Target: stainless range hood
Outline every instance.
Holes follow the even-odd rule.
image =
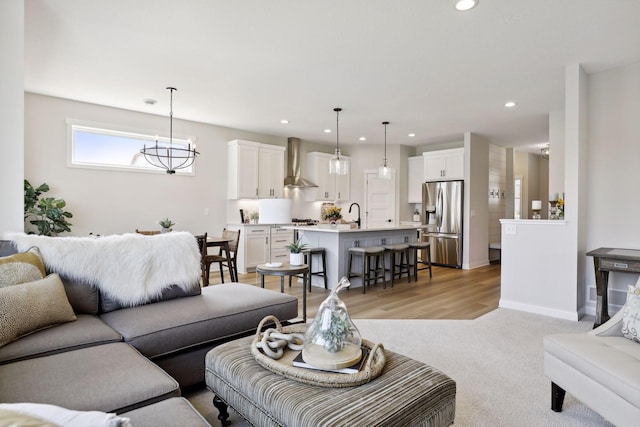
[[[288,138],[287,157],[287,176],[284,180],[284,184],[286,187],[297,188],[317,187],[317,185],[310,182],[300,176],[300,146],[301,140],[298,138],[292,137]]]

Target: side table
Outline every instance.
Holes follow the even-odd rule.
[[[595,328],[606,322],[610,317],[608,313],[608,282],[609,272],[640,273],[640,250],[613,248],[606,248],[602,247],[588,252],[585,255],[593,257],[595,274],[597,299],[596,304],[596,313],[594,327]]]
[[[283,263],[283,265],[279,267],[273,267],[266,264],[261,264],[256,267],[256,272],[260,274],[261,280],[261,287],[264,288],[264,275],[280,276],[281,293],[284,293],[284,277],[287,276],[291,279],[292,276],[296,276],[302,274],[303,280],[303,323],[306,323],[307,319],[306,310],[307,303],[306,298],[306,291],[309,278],[309,267],[306,263],[298,266],[289,265],[289,263]]]

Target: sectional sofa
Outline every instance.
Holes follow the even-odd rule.
[[[91,260],[94,243],[77,238],[49,238],[14,235],[0,242],[0,277],[11,281],[8,271],[29,270],[36,275],[31,282],[4,285],[0,282],[0,325],[4,342],[0,341],[0,403],[44,403],[79,411],[96,411],[119,414],[130,419],[134,426],[209,425],[181,396],[181,389],[204,382],[204,355],[217,344],[254,332],[261,319],[270,314],[280,319],[297,318],[297,298],[247,284],[231,283],[201,288],[197,280],[200,270],[196,264],[195,282],[188,286],[168,285],[150,298],[140,299],[134,304],[122,302],[99,283],[69,272],[85,261],[78,253],[86,253],[86,258]],[[185,264],[192,256],[199,262],[195,237],[192,247],[189,238],[176,234],[172,237],[127,235],[126,241],[144,242],[145,247],[161,246],[172,238],[186,247]],[[53,312],[53,320],[35,320],[35,330],[28,333],[20,329],[33,320],[15,322],[21,318],[46,316]],[[103,240],[96,250],[121,252],[118,238]],[[110,266],[118,277],[127,266],[124,260]],[[18,328],[15,339],[6,336],[13,326]],[[80,244],[75,253],[66,249]],[[56,239],[52,248],[48,239]],[[109,259],[99,255],[94,259]],[[39,257],[43,264],[37,267]]]

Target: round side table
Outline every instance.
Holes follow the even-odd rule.
[[[307,320],[306,311],[306,291],[309,278],[309,266],[306,264],[295,266],[283,262],[282,266],[278,267],[269,266],[266,264],[257,265],[256,272],[260,274],[261,287],[264,288],[264,275],[276,276],[280,276],[281,293],[284,293],[284,277],[287,276],[291,279],[292,276],[296,276],[302,274],[303,280],[303,321],[305,324]]]

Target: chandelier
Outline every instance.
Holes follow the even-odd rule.
[[[170,134],[168,146],[159,145],[156,138],[155,145],[147,147],[146,144],[140,151],[148,163],[158,168],[165,169],[167,174],[174,175],[177,169],[182,169],[187,168],[192,165],[195,159],[200,153],[196,151],[195,145],[188,144],[186,148],[183,146],[174,146],[172,133],[173,125],[173,92],[177,90],[175,87],[166,87],[170,92]]]
[[[339,112],[343,110],[340,108],[335,108],[332,110],[336,112],[336,146],[334,158],[330,159],[329,166],[330,170],[329,171],[330,174],[345,175],[349,174],[349,160],[341,156],[339,145]]]
[[[378,171],[378,177],[382,179],[391,179],[395,173],[395,172],[387,158],[387,125],[390,123],[386,121],[381,123],[385,126],[384,150],[384,154],[383,163],[379,166]]]

